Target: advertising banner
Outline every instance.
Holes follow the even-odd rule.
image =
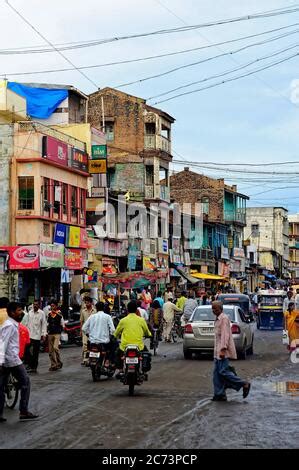
[[[71,167],[78,170],[86,172],[88,172],[88,155],[84,152],[75,148],[72,148],[71,155]]]
[[[84,265],[83,254],[81,250],[69,249],[65,249],[65,267],[72,270],[78,270],[83,269]]]
[[[128,258],[128,269],[131,270],[135,270],[136,268],[136,263],[137,259],[138,249],[136,246],[131,246],[129,247]]]
[[[39,246],[35,245],[31,246],[21,246],[11,247],[10,252],[9,269],[13,270],[34,269],[39,269]]]
[[[86,198],[86,211],[95,212],[100,212],[104,210],[105,208],[105,198],[97,198],[91,197],[93,198]]]
[[[75,248],[79,248],[80,246],[80,227],[70,226],[68,232],[68,237],[67,246],[70,247]]]
[[[236,246],[233,250],[233,256],[236,258],[243,258],[245,257],[244,250],[243,248],[236,248]]]
[[[43,136],[43,157],[47,159],[57,163],[64,166],[68,166],[68,145],[52,137],[48,136]]]
[[[48,244],[40,244],[40,267],[44,267],[61,268],[64,266],[64,246],[62,245]]]
[[[66,244],[66,240],[67,226],[63,224],[57,223],[55,226],[54,239],[54,243],[59,244],[65,245]]]
[[[80,248],[88,248],[88,239],[87,230],[82,228],[80,230]]]
[[[143,270],[146,271],[153,271],[157,268],[156,267],[153,260],[152,261],[150,257],[143,256]]]

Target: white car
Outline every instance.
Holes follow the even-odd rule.
[[[212,352],[214,349],[214,323],[216,318],[210,305],[196,307],[184,329],[183,347],[183,351],[185,359],[191,359],[194,352]],[[253,354],[254,332],[255,329],[252,321],[247,318],[241,308],[235,305],[224,305],[223,310],[226,315],[231,319],[231,328],[237,352],[238,358],[245,360],[247,355]]]

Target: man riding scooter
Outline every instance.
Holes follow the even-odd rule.
[[[128,314],[125,318],[121,319],[114,333],[115,338],[121,337],[121,342],[118,350],[116,354],[116,366],[119,370],[117,374],[116,373],[116,378],[121,378],[122,376],[120,371],[122,368],[122,359],[125,350],[128,345],[137,345],[140,351],[148,351],[146,347],[143,342],[143,337],[151,337],[151,333],[145,320],[141,317],[137,315],[137,302],[133,300],[128,303]]]

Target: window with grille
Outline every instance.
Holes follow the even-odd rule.
[[[67,197],[68,189],[68,185],[64,183],[62,185],[62,211],[64,215],[67,215],[67,205],[68,195]]]
[[[208,216],[209,212],[209,198],[207,197],[202,197],[202,201],[201,199],[202,204],[202,208],[203,214],[207,214]]]
[[[77,219],[78,214],[77,197],[77,188],[72,186],[71,189],[71,209],[72,217],[76,217]]]
[[[109,141],[113,141],[114,139],[114,122],[110,121],[106,121],[105,124],[105,128],[106,140]]]
[[[18,180],[19,197],[18,204],[19,210],[33,210],[34,208],[34,177],[19,177]]]

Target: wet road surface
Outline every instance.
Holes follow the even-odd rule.
[[[128,397],[128,388],[115,379],[105,379],[93,384],[89,368],[80,367],[80,348],[74,347],[61,349],[64,366],[61,371],[48,372],[49,362],[47,354],[40,354],[39,374],[31,376],[32,388],[30,409],[41,416],[37,422],[19,422],[17,410],[4,410],[8,421],[0,427],[0,448],[154,448],[183,448],[187,449],[214,448],[298,448],[299,406],[299,365],[290,363],[285,347],[281,343],[281,332],[255,331],[255,354],[244,361],[232,361],[239,375],[252,381],[251,393],[244,401],[241,392],[228,391],[229,402],[219,403],[209,401],[213,393],[211,378],[213,364],[211,356],[201,356],[186,361],[182,354],[182,343],[160,345],[158,356],[153,357],[149,380],[136,389],[136,396]]]

